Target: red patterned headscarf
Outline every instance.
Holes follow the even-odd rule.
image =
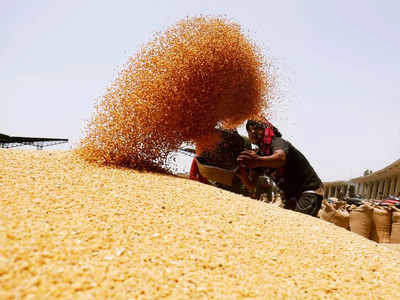
[[[261,145],[261,149],[266,155],[270,155],[270,147],[272,140],[273,136],[279,137],[283,136],[282,135],[276,127],[266,120],[262,121],[254,120],[248,120],[246,124],[246,128],[248,131],[249,126],[253,126],[256,128],[264,128],[265,130],[264,138],[263,140],[263,144]]]

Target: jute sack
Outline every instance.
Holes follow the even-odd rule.
[[[390,243],[396,244],[400,244],[400,210],[394,207],[393,209],[392,218],[392,227],[390,239]]]
[[[371,239],[379,243],[390,243],[390,233],[392,220],[391,219],[391,208],[387,207],[375,207],[373,210],[373,214],[372,219],[373,219],[371,235]]]
[[[327,201],[323,200],[321,204],[321,207],[317,215],[318,218],[322,219],[321,216],[323,213],[325,209],[325,202]]]
[[[337,211],[338,210],[345,207],[347,203],[348,202],[338,200],[338,201],[334,203],[334,207]]]
[[[319,218],[320,218],[328,222],[333,222],[330,220],[332,220],[334,212],[334,209],[332,205],[330,204],[325,200],[323,200],[322,203],[320,211],[318,213]]]
[[[330,204],[325,201],[324,202],[323,208],[320,210],[319,214],[320,218],[328,222],[330,222],[336,225],[344,228],[348,230],[349,230],[349,214],[344,208],[343,206],[343,209],[336,209]]]
[[[284,204],[281,198],[280,197],[276,197],[274,201],[271,203],[272,205],[277,206],[283,208],[284,206]]]
[[[350,219],[349,212],[344,209],[344,206],[343,208],[336,210],[335,214],[333,218],[334,222],[333,223],[338,226],[342,227],[348,230],[350,229]]]
[[[362,204],[362,205],[351,210],[350,215],[350,229],[351,231],[360,235],[368,239],[370,239],[371,230],[372,226],[372,220],[373,208],[367,204]]]

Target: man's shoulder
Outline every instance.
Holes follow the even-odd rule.
[[[242,138],[244,143],[244,148],[248,150],[252,150],[252,145],[248,137],[241,135]]]
[[[289,149],[290,145],[290,143],[284,139],[280,137],[273,137],[271,143],[271,147],[275,150],[281,149],[285,151],[286,153]]]
[[[280,142],[289,143],[289,142],[281,137],[274,136],[272,139],[272,142],[276,141],[274,142]]]

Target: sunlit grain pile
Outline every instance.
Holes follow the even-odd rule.
[[[20,151],[0,150],[0,299],[52,299],[58,297],[66,299],[156,299],[164,297],[171,299],[226,299],[251,297],[257,299],[322,299],[326,298],[347,299],[397,299],[400,292],[400,262],[398,251],[387,248],[327,222],[285,210],[190,180],[164,175],[110,167],[97,167],[71,152]]]
[[[157,33],[135,56],[131,57],[107,92],[99,101],[95,115],[87,127],[87,135],[82,141],[82,154],[88,159],[123,166],[151,169],[163,167],[167,156],[184,142],[192,142],[211,132],[218,123],[228,127],[235,127],[246,119],[265,111],[271,96],[273,81],[270,64],[267,63],[256,46],[244,34],[239,25],[222,18],[198,17],[187,18],[168,28],[165,32]]]

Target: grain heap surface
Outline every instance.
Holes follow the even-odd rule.
[[[81,153],[87,159],[116,165],[133,167],[137,169],[162,169],[169,154],[180,146],[184,142],[193,142],[209,134],[217,124],[232,128],[251,117],[264,113],[271,98],[274,82],[272,74],[272,68],[252,41],[247,38],[238,24],[222,18],[197,17],[184,19],[163,32],[157,33],[136,55],[131,57],[105,95],[100,99],[93,118],[87,127],[87,134],[83,139]]]
[[[177,177],[90,164],[72,152],[57,152],[9,150],[0,150],[0,299],[22,298],[46,299],[59,297],[65,299],[93,298],[100,299],[155,299],[159,298],[182,299],[232,299],[236,298],[277,299],[398,299],[400,278],[398,252],[375,243],[322,220],[288,211],[206,185]]]

